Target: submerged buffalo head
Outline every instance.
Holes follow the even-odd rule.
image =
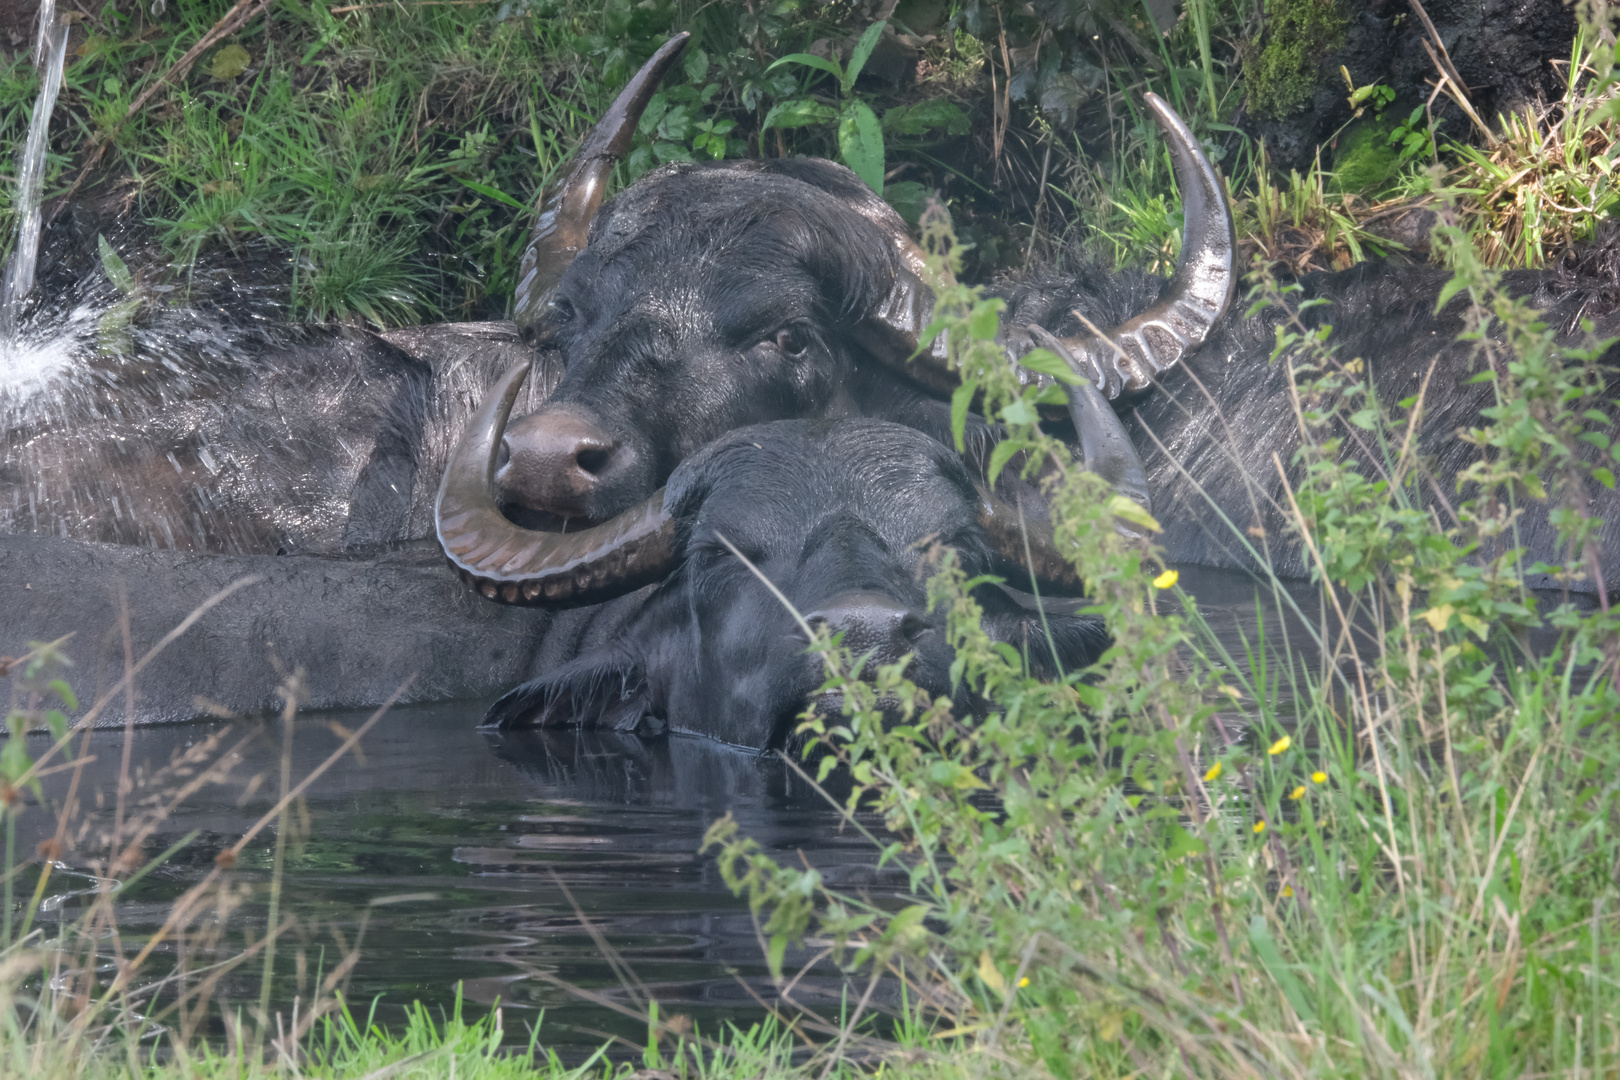
[[[756,748],[783,746],[796,718],[824,680],[821,657],[806,652],[806,635],[773,587],[809,622],[842,634],[844,647],[873,666],[913,657],[907,674],[931,695],[951,694],[951,654],[939,615],[927,611],[923,573],[927,547],[935,541],[953,548],[967,573],[1022,574],[982,515],[983,495],[956,454],[912,427],[856,418],[842,421],[786,421],[740,428],[689,457],[671,475],[663,501],[670,517],[664,580],[650,591],[617,602],[635,609],[610,613],[617,628],[598,645],[546,676],[511,692],[492,708],[485,722],[501,725],[598,725],[622,729],[667,727]],[[1074,605],[1048,602],[1045,620],[1031,598],[989,585],[978,590],[987,632],[1024,650],[1035,673],[1077,669],[1093,661],[1107,640],[1098,620],[1071,614]]]
[[[438,537],[452,563],[486,595],[516,603],[582,603],[601,593],[602,575],[645,579],[645,544],[667,521],[660,487],[687,454],[737,426],[777,419],[867,416],[893,420],[942,437],[949,428],[945,400],[957,383],[940,338],[918,351],[933,305],[921,253],[897,215],[844,167],[821,161],[781,161],[669,167],[648,176],[602,208],[603,185],[659,80],[684,43],[684,34],[664,46],[635,77],[578,153],[569,172],[545,197],[518,288],[517,317],[541,348],[559,352],[563,377],[542,409],[505,427],[506,410],[488,411],[469,431],[445,475],[437,515]],[[1010,328],[1008,347],[1014,354],[1037,343],[1054,350],[1094,384],[1069,389],[1071,411],[1088,466],[1110,475],[1125,494],[1147,502],[1144,470],[1104,398],[1143,388],[1203,340],[1228,304],[1234,283],[1232,225],[1219,181],[1183,122],[1154,96],[1147,102],[1167,136],[1183,196],[1187,228],[1181,260],[1157,304],[1102,334],[1058,340],[1037,327]]]

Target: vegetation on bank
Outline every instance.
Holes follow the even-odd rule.
[[[396,323],[503,315],[538,193],[637,65],[676,28],[693,32],[693,44],[646,116],[618,183],[666,161],[807,154],[844,159],[913,221],[936,192],[951,210],[971,280],[1079,245],[1108,262],[1165,267],[1175,254],[1179,215],[1168,159],[1139,103],[1146,90],[1162,94],[1190,123],[1227,179],[1240,209],[1245,252],[1263,254],[1283,272],[1336,267],[1425,240],[1428,219],[1393,229],[1406,209],[1433,201],[1429,169],[1442,163],[1476,234],[1503,238],[1484,252],[1493,265],[1540,265],[1611,210],[1611,33],[1599,11],[1570,48],[1565,99],[1513,118],[1479,118],[1461,89],[1416,106],[1389,86],[1330,83],[1358,109],[1352,124],[1321,145],[1313,169],[1279,171],[1239,117],[1288,112],[1307,91],[1321,93],[1325,57],[1345,35],[1346,13],[1330,0],[1190,0],[1179,13],[1117,0],[1082,5],[780,0],[738,5],[676,0],[483,0],[335,4],[320,0],[113,0],[62,8],[73,24],[66,81],[53,130],[47,192],[53,214],[71,203],[83,229],[111,234],[139,277],[189,276],[199,260],[272,287],[293,319]],[[36,89],[23,20],[14,20],[12,60],[0,68],[0,145],[20,145]],[[0,182],[0,244],[11,243],[9,188]]]

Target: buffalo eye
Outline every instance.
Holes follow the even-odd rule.
[[[780,352],[789,357],[798,357],[803,355],[812,343],[810,332],[803,324],[795,324],[779,329],[771,340]]]
[[[547,314],[550,320],[559,326],[573,320],[575,313],[575,309],[571,302],[563,297],[555,297],[549,302]]]

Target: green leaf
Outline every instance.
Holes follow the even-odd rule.
[[[880,21],[869,27],[860,38],[853,50],[847,67],[842,75],[841,89],[843,93],[848,94],[877,44],[887,22]]]
[[[77,711],[78,707],[77,699],[69,684],[64,679],[54,679],[48,684],[51,690],[56,693],[69,711]]]
[[[503,204],[521,211],[528,210],[526,206],[511,196],[491,186],[469,180],[457,175],[456,179],[469,189]]]
[[[773,127],[788,129],[808,126],[835,120],[838,115],[837,111],[831,106],[808,99],[795,99],[774,105],[766,116],[761,128],[762,132]]]
[[[701,49],[694,49],[685,56],[683,63],[685,72],[689,81],[695,83],[700,82],[708,72],[710,64],[708,53]]]
[[[1266,968],[1300,1018],[1308,1024],[1316,1023],[1316,1016],[1302,987],[1289,967],[1284,961],[1275,943],[1270,937],[1263,916],[1256,915],[1250,920],[1249,935],[1250,943]]]
[[[250,54],[240,44],[230,44],[219,50],[214,56],[208,71],[213,78],[226,81],[236,79],[246,70],[251,61]]]
[[[103,269],[110,282],[121,292],[127,295],[136,292],[136,284],[126,264],[103,236],[99,234],[97,240],[99,254]]]
[[[901,135],[920,136],[935,130],[942,130],[951,135],[966,135],[971,128],[970,118],[960,107],[948,101],[932,100],[909,106],[898,106],[885,111],[882,121],[885,130]]]
[[[999,328],[999,316],[1004,304],[998,300],[980,301],[971,312],[968,321],[968,330],[971,337],[976,340],[994,340]]]
[[[26,751],[25,740],[14,733],[7,738],[4,747],[0,751],[0,773],[9,781],[15,781],[26,772],[32,763]]]
[[[1112,515],[1152,532],[1162,532],[1162,527],[1152,515],[1138,503],[1122,495],[1113,495],[1106,506]]]
[[[916,225],[926,207],[928,199],[934,194],[934,189],[914,181],[898,181],[886,185],[883,197],[901,216],[909,224]]]
[[[1006,424],[1016,426],[1032,426],[1038,423],[1038,417],[1032,408],[1022,399],[1016,399],[1001,410],[1001,417]]]
[[[779,933],[772,936],[769,942],[767,959],[770,972],[774,978],[781,978],[783,960],[788,942],[787,934]]]
[[[1615,475],[1611,470],[1605,467],[1598,467],[1593,469],[1592,476],[1601,484],[1606,488],[1610,490],[1614,490],[1616,485]]]
[[[1458,275],[1449,280],[1441,288],[1437,301],[1433,310],[1437,313],[1444,309],[1451,299],[1468,286],[1462,276]]]
[[[795,53],[781,57],[766,68],[766,73],[788,63],[799,64],[829,73],[842,84],[844,74],[842,69],[832,60],[809,53]]]
[[[965,453],[965,427],[966,417],[972,402],[978,391],[979,385],[977,380],[966,380],[952,393],[951,406],[951,428],[957,453]]]
[[[842,160],[876,193],[882,195],[884,176],[884,148],[881,127],[872,109],[863,102],[855,101],[845,107],[837,131]]]
[[[1061,357],[1047,349],[1034,349],[1019,358],[1019,364],[1028,369],[1048,376],[1063,384],[1074,386],[1080,385],[1085,381],[1075,373]]]
[[[1207,849],[1206,844],[1179,825],[1171,823],[1171,836],[1169,845],[1166,853],[1168,858],[1172,860],[1179,859],[1189,855],[1203,854]]]
[[[987,478],[993,486],[1000,473],[1013,456],[1027,448],[1027,441],[1019,439],[1007,439],[998,443],[993,450],[987,468]]]

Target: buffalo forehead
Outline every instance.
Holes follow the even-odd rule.
[[[746,537],[756,549],[798,553],[805,539],[830,518],[843,518],[870,530],[897,556],[930,535],[950,538],[972,525],[976,511],[959,478],[950,474],[943,448],[913,429],[875,421],[784,421],[741,429],[692,465],[702,476],[706,495],[695,520],[694,536],[718,530],[737,542]]]

